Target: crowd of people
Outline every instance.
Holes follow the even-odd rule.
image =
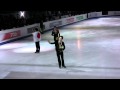
[[[17,18],[14,16],[10,14],[11,15],[8,14],[4,15],[0,15],[0,30],[12,29],[13,28],[22,27],[28,25],[30,25],[36,23],[41,23],[42,24],[44,22],[50,21],[63,18],[72,16],[77,15],[79,15],[84,13],[86,12],[81,11],[77,12],[79,11],[50,11],[36,12],[34,10],[34,14],[33,12],[28,13],[30,14],[28,18],[25,17],[21,18]]]
[[[0,15],[0,30],[4,30],[14,28],[21,27],[25,25],[25,21],[27,21],[23,18],[19,19],[16,19],[14,16],[10,15],[5,15],[7,16]]]

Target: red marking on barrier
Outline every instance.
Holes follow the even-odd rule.
[[[73,23],[74,22],[74,18],[68,18],[70,19],[66,19],[67,23]]]
[[[20,36],[21,35],[20,30],[19,31],[9,32],[10,33],[5,33],[4,37],[2,41],[5,40],[9,39]]]

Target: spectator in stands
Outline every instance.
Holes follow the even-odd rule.
[[[44,28],[43,21],[41,20],[40,21],[40,25],[41,31],[43,34]]]

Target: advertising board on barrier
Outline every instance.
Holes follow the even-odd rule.
[[[77,16],[76,19],[78,21],[84,20],[83,14],[82,16]]]
[[[10,39],[21,36],[21,34],[20,30],[18,31],[17,31],[6,33],[5,34],[2,40],[2,41],[5,40]]]
[[[108,11],[108,15],[115,15],[115,12],[113,11]]]
[[[74,22],[74,18],[75,17],[66,19],[66,22],[67,24],[72,23]]]
[[[96,12],[97,16],[95,17],[101,17],[102,16],[102,12]]]
[[[89,18],[97,17],[97,12],[91,12],[93,13],[88,13],[88,18]]]
[[[115,11],[114,15],[115,14],[116,15],[120,15],[120,11]]]
[[[58,26],[62,25],[62,21],[56,21],[49,24],[50,29],[51,28],[55,27],[53,26]]]
[[[35,27],[27,28],[27,33],[29,34],[33,33],[35,28],[39,28],[38,29],[40,28],[37,26],[33,26]]]

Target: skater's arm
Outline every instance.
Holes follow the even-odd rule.
[[[54,36],[54,33],[53,30],[51,35]]]
[[[60,33],[58,33],[58,37],[60,37]]]
[[[64,49],[62,50],[65,50],[65,43],[63,42]]]
[[[50,42],[49,40],[47,41],[51,44],[55,44],[55,42]]]
[[[50,42],[50,44],[55,44],[55,42]]]

